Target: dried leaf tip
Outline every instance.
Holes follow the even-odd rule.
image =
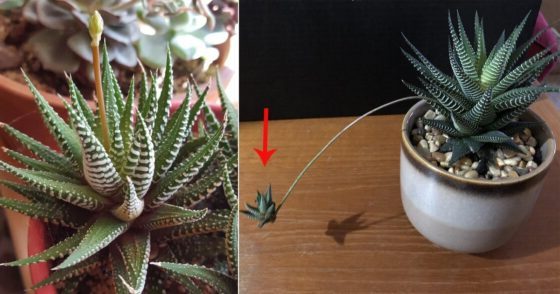
[[[95,10],[91,16],[90,15],[88,27],[89,29],[89,33],[92,40],[92,46],[99,46],[104,25],[103,20],[101,16],[97,10]]]

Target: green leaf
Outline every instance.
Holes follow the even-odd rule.
[[[7,133],[18,140],[22,145],[33,153],[33,154],[49,163],[58,167],[62,169],[67,173],[75,174],[76,173],[80,174],[81,172],[79,169],[75,168],[70,160],[46,146],[25,134],[6,124],[0,124],[0,127],[4,129]]]
[[[70,105],[64,103],[77,134],[78,134],[83,151],[83,159],[84,177],[92,189],[104,196],[112,196],[122,186],[122,180],[108,154],[105,150],[103,145],[95,135],[86,122]]]
[[[148,79],[145,71],[143,67],[142,69],[141,78],[139,86],[139,91],[138,112],[142,114],[141,115],[145,117],[151,104],[149,100],[149,96]]]
[[[124,173],[129,176],[134,184],[138,198],[143,199],[151,185],[155,168],[155,153],[154,148],[148,128],[141,115],[137,115],[137,119],[136,128],[137,128],[132,145],[127,156],[127,160],[124,166]]]
[[[473,50],[470,44],[466,38],[466,34],[463,39],[464,32],[461,31],[462,27],[462,24],[458,18],[459,26],[458,24],[460,38],[456,32],[452,21],[450,12],[448,12],[448,23],[452,41],[460,62],[465,73],[468,77],[475,81],[479,81],[480,79],[477,72]]]
[[[410,90],[417,95],[423,98],[423,100],[427,103],[434,109],[438,111],[443,115],[446,117],[449,117],[449,111],[434,98],[433,99],[432,95],[425,90],[415,86],[403,80],[402,79],[403,84]]]
[[[200,169],[205,165],[217,149],[218,145],[224,133],[223,127],[219,132],[214,135],[207,143],[192,154],[174,169],[168,173],[165,177],[161,179],[157,185],[146,197],[146,205],[150,208],[154,208],[165,202],[183,185],[194,178],[198,174]]]
[[[482,68],[486,60],[487,56],[485,40],[483,20],[478,18],[478,12],[475,12],[475,18],[474,22],[475,26],[475,39],[477,48],[476,51],[476,63],[477,73],[480,75],[482,71]]]
[[[126,182],[122,189],[122,203],[118,206],[112,209],[111,212],[114,216],[121,220],[125,222],[130,222],[134,220],[143,213],[144,203],[141,199],[139,199],[136,193],[135,187],[133,183],[129,177],[126,177]]]
[[[23,180],[38,190],[49,195],[50,196],[72,204],[79,207],[92,211],[98,211],[109,205],[109,200],[101,196],[94,191],[88,186],[69,183],[48,179],[30,172],[30,171],[12,166],[4,162],[0,161],[0,170],[3,170]]]
[[[230,100],[227,96],[222,86],[221,80],[218,71],[216,74],[216,80],[218,92],[222,107],[225,109],[225,114],[227,117],[226,131],[232,132],[233,135],[236,139],[238,136],[238,124],[239,120],[237,110],[233,105]],[[235,146],[230,146],[236,150],[237,145],[235,143]]]
[[[134,138],[133,120],[133,116],[134,94],[134,89],[135,85],[134,81],[134,77],[131,78],[130,86],[125,106],[121,115],[120,129],[123,139],[123,149],[126,154],[129,150]],[[123,156],[119,161],[117,165],[120,171],[121,170],[126,160],[126,156]]]
[[[465,68],[465,71],[470,78],[478,82],[479,80],[478,71],[476,67],[477,63],[477,57],[473,48],[467,36],[458,11],[457,12],[457,16],[458,28],[459,38],[470,61],[468,64],[468,69]],[[470,67],[474,67],[474,72],[468,73],[471,70]]]
[[[67,227],[76,228],[81,227],[86,221],[87,211],[69,205],[62,202],[33,203],[16,200],[14,199],[0,198],[0,206],[11,210],[49,223],[62,225]]]
[[[23,184],[19,184],[8,180],[0,179],[0,183],[9,189],[19,194],[32,202],[49,203],[57,202],[58,200],[54,199],[45,193],[39,191],[27,185]]]
[[[48,163],[48,162],[40,160],[33,158],[12,150],[7,149],[3,147],[3,151],[7,153],[11,158],[24,165],[28,168],[38,171],[44,171],[53,173],[65,176],[70,177],[74,180],[76,180],[76,175],[65,170],[56,165]]]
[[[173,71],[172,67],[173,63],[170,51],[168,47],[167,52],[167,59],[166,63],[164,80],[163,81],[161,93],[158,102],[157,110],[154,127],[153,126],[152,138],[155,143],[154,145],[157,146],[164,132],[167,122],[169,114],[169,110],[173,96]]]
[[[228,209],[208,212],[205,217],[200,220],[195,222],[182,224],[182,225],[165,228],[152,231],[152,238],[160,243],[183,238],[195,235],[206,234],[216,232],[224,232],[227,228],[230,212]]]
[[[543,58],[546,54],[550,53],[548,49],[545,49],[525,61],[511,71],[502,79],[499,82],[494,88],[495,95],[501,94],[509,88],[516,83],[525,75],[532,72],[537,70],[540,65],[546,64],[550,60],[556,58],[557,54],[553,54]]]
[[[471,152],[469,148],[463,141],[464,140],[455,140],[453,144],[452,155],[448,165],[452,165],[460,159]]]
[[[222,185],[224,172],[226,171],[226,165],[223,165],[218,168],[212,167],[206,168],[200,175],[197,180],[182,187],[173,195],[173,199],[178,206],[185,207],[191,207],[200,201],[206,198],[219,188]]]
[[[457,53],[453,49],[451,44],[449,44],[449,58],[451,67],[454,74],[463,92],[470,102],[476,103],[479,99],[479,97],[483,95],[483,91],[480,88],[478,82],[474,81],[470,77],[466,75],[456,59],[455,54]]]
[[[465,145],[468,146],[469,149],[472,154],[476,153],[481,149],[484,144],[484,142],[482,142],[468,138],[463,138],[462,140]]]
[[[489,89],[484,92],[484,94],[471,110],[464,114],[463,119],[475,128],[491,123],[497,116],[492,105],[492,89]]]
[[[95,119],[94,115],[87,102],[75,84],[70,76],[67,76],[67,80],[68,84],[69,92],[73,108],[77,110],[86,120],[89,126],[93,129],[95,126]]]
[[[232,208],[229,218],[228,225],[226,231],[226,245],[228,266],[229,270],[235,278],[237,276],[238,254],[238,214],[237,203]]]
[[[455,137],[459,137],[463,135],[463,134],[456,129],[455,128],[452,124],[446,121],[438,120],[434,120],[422,118],[423,124],[427,125],[442,131],[450,136]]]
[[[520,107],[513,109],[505,111],[499,114],[498,118],[493,122],[485,127],[486,130],[498,130],[504,127],[514,120],[515,119],[516,119],[526,111],[527,107],[522,106],[524,107]]]
[[[496,111],[502,111],[515,108],[522,107],[528,108],[531,104],[537,100],[539,96],[538,94],[535,94],[527,96],[513,98],[499,103],[496,103],[494,107],[495,107]]]
[[[134,293],[142,293],[144,288],[148,270],[148,265],[150,253],[150,233],[143,231],[130,232],[125,234],[117,240],[116,245],[111,248],[109,260],[112,268],[113,281],[116,287],[116,292],[125,294]]]
[[[468,120],[460,116],[453,113],[451,113],[451,117],[453,124],[454,128],[464,135],[469,135],[475,133],[479,130],[479,127],[474,124],[474,122]]]
[[[169,204],[164,204],[151,212],[143,214],[135,223],[133,226],[151,231],[152,230],[181,225],[185,223],[200,221],[207,213],[207,209],[199,210],[191,210]]]
[[[463,97],[451,94],[440,88],[437,85],[429,83],[421,78],[420,80],[424,86],[435,99],[450,112],[461,113],[466,112],[469,108],[470,102],[466,101]]]
[[[185,264],[162,262],[153,262],[150,264],[161,268],[173,277],[177,275],[194,278],[202,281],[210,285],[219,293],[236,293],[237,291],[235,281],[229,277],[222,274],[212,269],[201,266]]]
[[[41,113],[45,123],[48,126],[49,130],[54,137],[66,158],[70,159],[74,167],[79,169],[81,166],[81,161],[82,155],[81,148],[78,137],[74,132],[71,127],[67,125],[64,121],[48,103],[32,83],[28,76],[22,71],[25,80],[35,99],[37,105]]]
[[[484,133],[469,137],[472,139],[481,142],[491,143],[495,143],[495,144],[507,142],[512,140],[509,136],[500,131],[489,131]]]
[[[481,83],[484,89],[494,86],[498,82],[507,66],[507,63],[515,47],[518,38],[524,26],[529,14],[527,14],[521,23],[516,27],[508,38],[505,42],[496,52],[492,59],[488,59],[484,65],[482,70],[481,79]]]
[[[105,105],[106,118],[109,131],[109,135],[112,139],[114,136],[114,132],[117,128],[118,120],[119,120],[118,113],[118,108],[116,104],[116,101],[112,76],[112,69],[109,62],[110,62],[107,51],[106,43],[104,41],[102,48],[102,82],[103,94]],[[99,115],[98,120],[102,119]],[[101,125],[100,120],[99,123]]]
[[[552,92],[559,92],[560,88],[556,87],[544,86],[527,86],[529,87],[516,88],[508,91],[504,93],[493,98],[492,102],[493,106],[510,100],[516,98],[527,96],[539,95],[543,93]]]
[[[59,282],[65,281],[72,278],[84,275],[86,273],[90,272],[95,269],[101,267],[104,263],[102,258],[98,255],[94,255],[80,263],[70,267],[62,269],[49,273],[49,277],[34,285],[32,289],[38,289],[47,285],[55,284]]]
[[[60,264],[52,269],[55,270],[64,269],[75,265],[85,260],[110,244],[114,240],[128,229],[129,224],[121,221],[109,215],[100,215],[91,226],[87,230],[84,237],[80,242],[76,249]]]
[[[231,208],[237,207],[238,199],[230,177],[228,169],[227,170],[227,166],[224,171],[224,176],[223,174],[224,181],[223,185],[224,193],[230,207]]]
[[[64,256],[72,251],[77,247],[84,236],[86,231],[86,226],[69,237],[58,243],[39,253],[32,256],[8,263],[2,264],[4,266],[20,266],[32,264],[56,259]]]

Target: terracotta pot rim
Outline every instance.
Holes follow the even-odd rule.
[[[531,180],[537,177],[543,176],[553,161],[556,150],[556,139],[553,134],[548,125],[540,116],[530,109],[526,113],[534,120],[540,123],[543,130],[547,138],[552,141],[546,143],[551,148],[539,166],[535,170],[517,178],[509,178],[497,180],[498,181],[483,179],[475,179],[467,178],[450,173],[435,166],[416,151],[410,140],[410,131],[408,128],[408,123],[411,119],[415,119],[420,115],[424,115],[417,112],[427,105],[425,101],[421,100],[411,107],[404,117],[401,128],[401,145],[403,149],[409,156],[414,161],[435,174],[451,182],[456,182],[473,186],[483,187],[487,188],[508,186]],[[418,96],[412,96],[420,99],[422,98]]]

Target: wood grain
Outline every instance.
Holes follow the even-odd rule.
[[[503,247],[492,252],[479,255],[458,254],[438,248],[422,237],[409,223],[402,208],[399,186],[399,138],[402,115],[369,117],[347,133],[310,169],[280,213],[277,222],[259,230],[253,221],[240,216],[240,293],[334,293],[401,292],[460,293],[471,292],[560,292],[560,158],[556,155],[540,198],[530,218],[511,241]],[[253,122],[240,124],[240,199],[242,203],[254,200],[257,189],[264,190],[272,183],[273,197],[279,201],[295,177],[308,161],[330,138],[354,118],[336,118],[276,121],[270,122],[270,148],[279,148],[265,169],[252,149],[261,145],[261,124]],[[560,131],[559,111],[548,101],[543,99],[532,107],[543,115],[558,135]]]

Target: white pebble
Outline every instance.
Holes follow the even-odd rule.
[[[518,157],[514,157],[512,158],[511,158],[503,160],[504,164],[510,166],[516,166],[519,162],[522,159]]]
[[[537,142],[535,138],[534,137],[530,137],[527,141],[527,143],[526,143],[528,146],[535,147],[537,146]]]
[[[434,119],[436,117],[436,113],[434,111],[430,110],[429,110],[425,113],[424,118],[429,119]]]
[[[429,151],[431,152],[435,152],[440,148],[433,142],[429,142]]]
[[[465,178],[477,178],[478,176],[478,172],[475,170],[471,170],[467,171],[464,175]]]
[[[498,166],[499,167],[503,167],[505,165],[504,160],[498,157],[497,159],[496,157],[496,162]]]

